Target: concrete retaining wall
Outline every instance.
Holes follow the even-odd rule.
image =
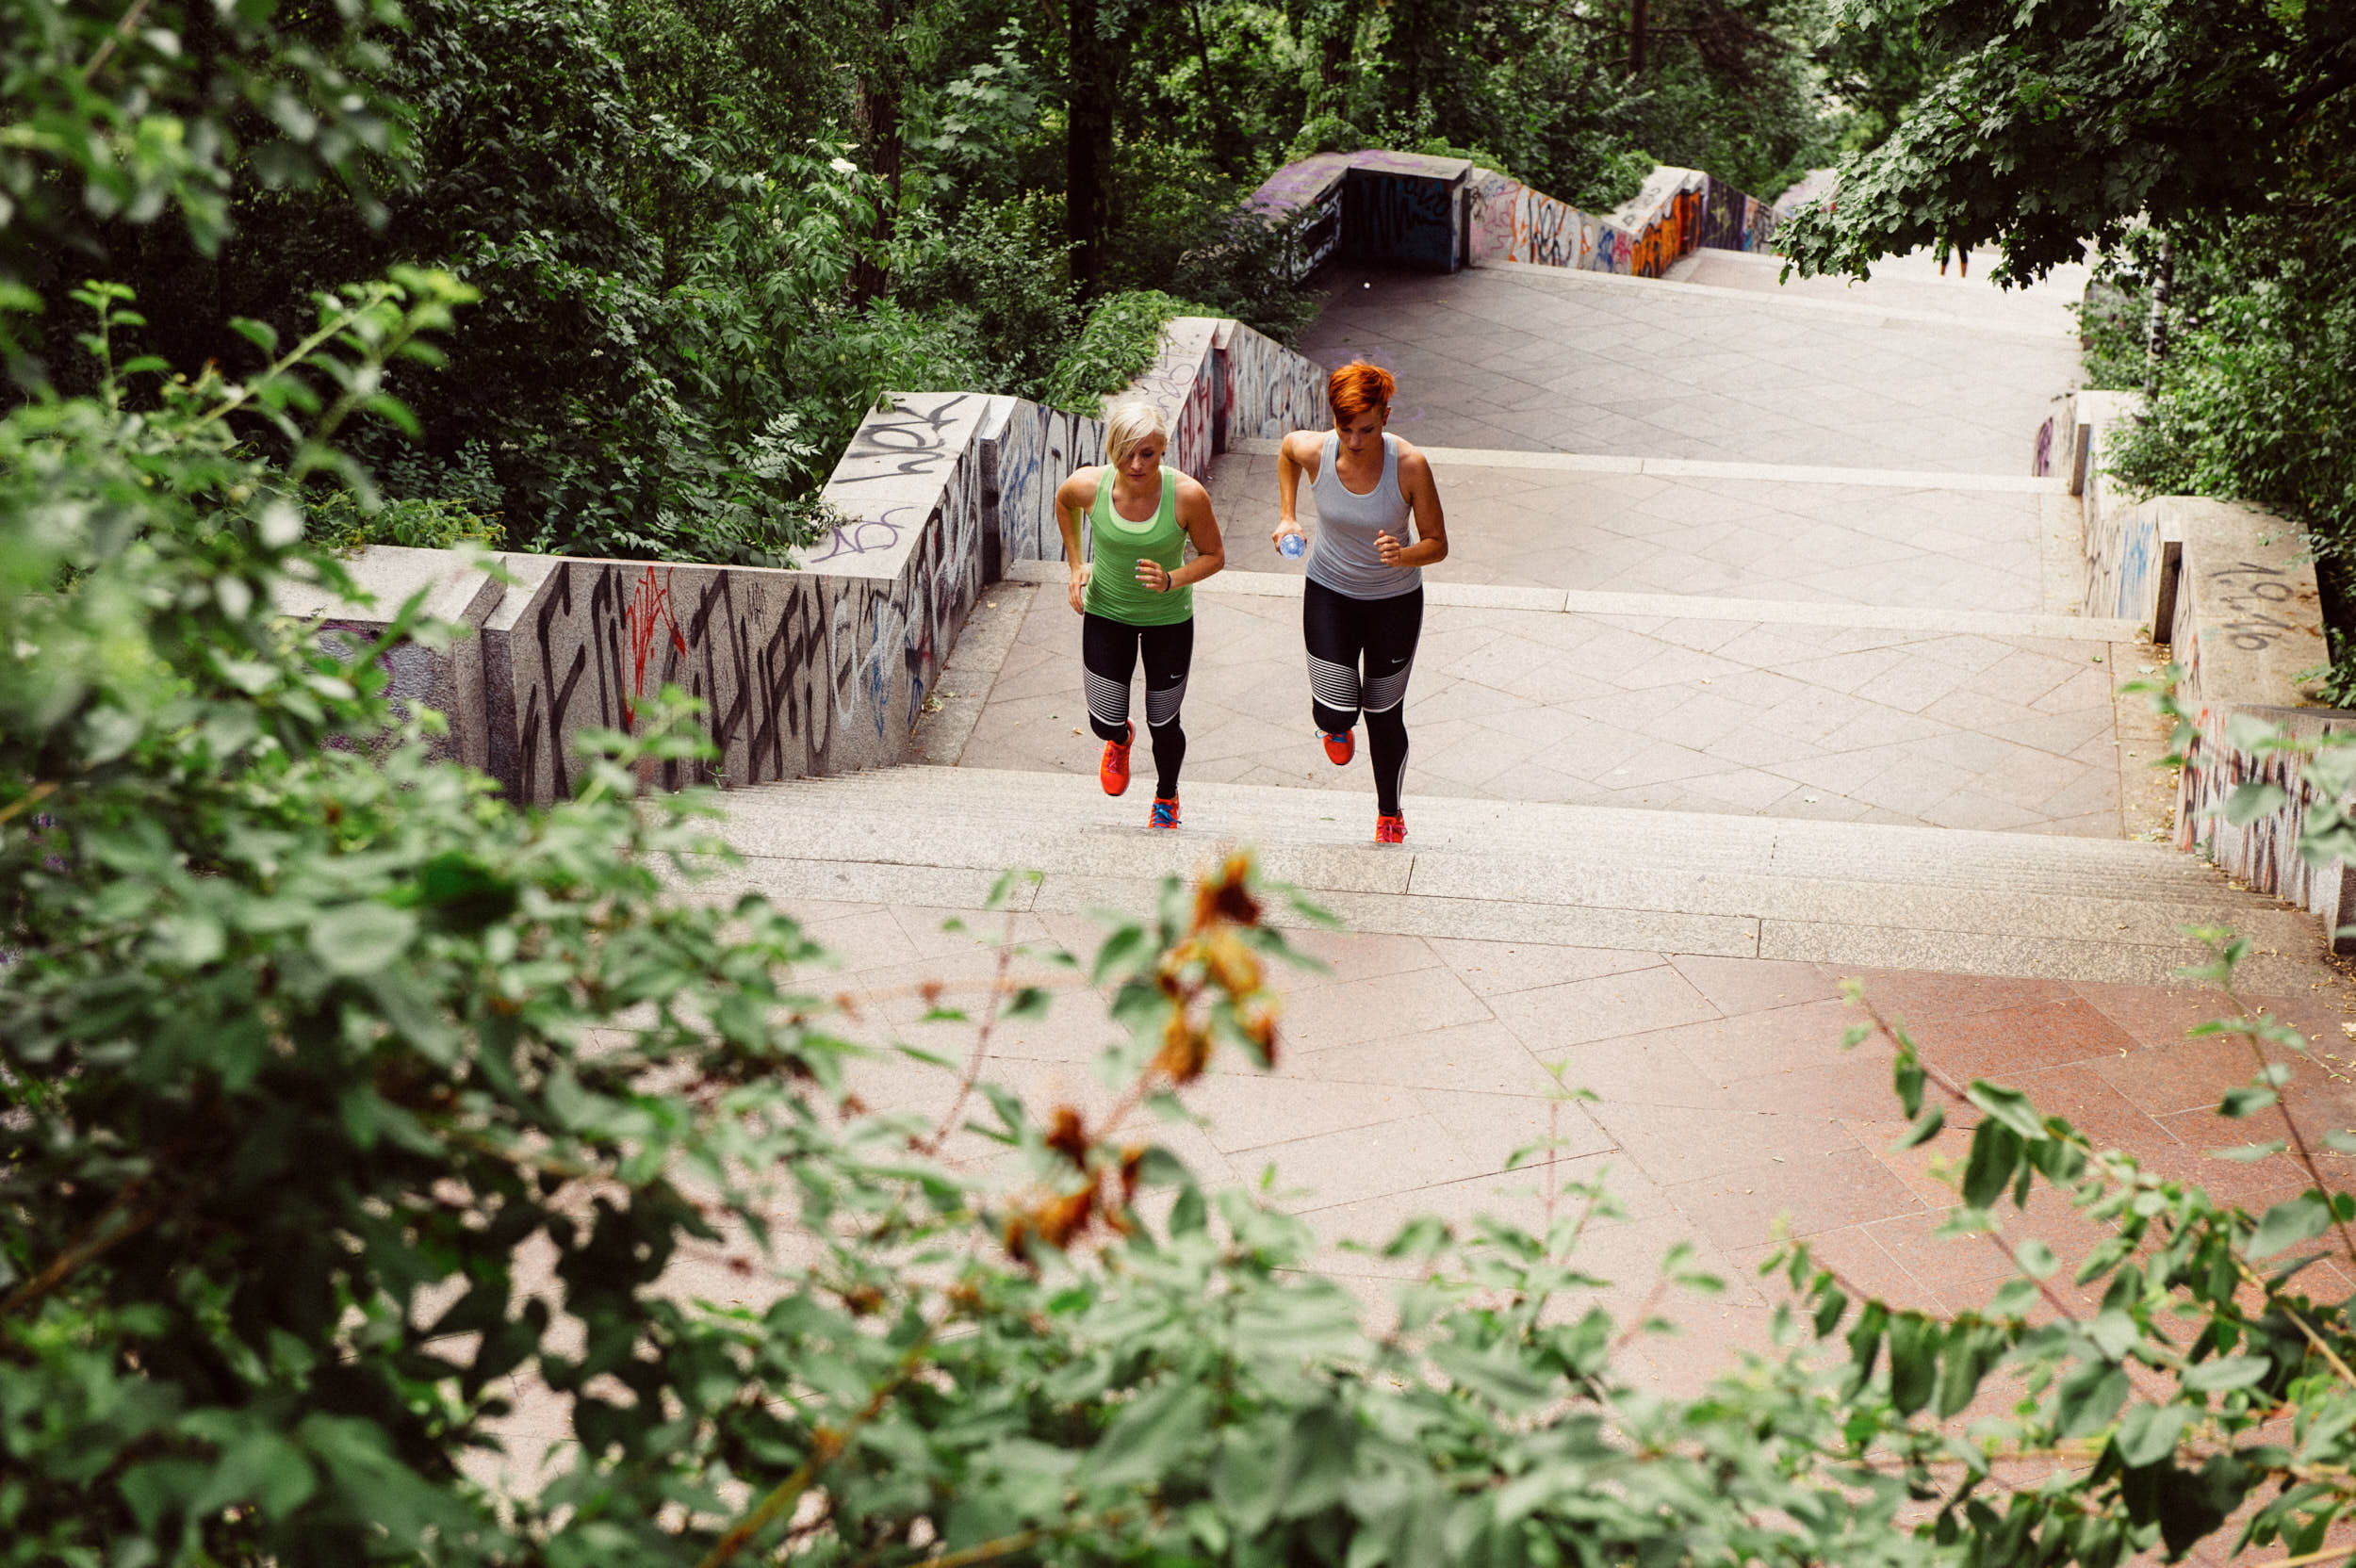
[[[2356,726],[2356,714],[2311,706],[2299,690],[2299,677],[2329,661],[2314,566],[2303,533],[2278,517],[2243,504],[2191,498],[2161,498],[2119,513],[2121,537],[2135,537],[2145,518],[2167,544],[2155,601],[2166,613],[2158,634],[2184,672],[2177,698],[2194,720],[2179,784],[2175,839],[2179,849],[2201,850],[2236,880],[2317,913],[2336,951],[2356,951],[2356,943],[2335,935],[2349,915],[2349,869],[2337,861],[2315,866],[2297,848],[2317,793],[2302,777],[2297,754],[2258,749],[2257,741],[2275,731],[2303,737]],[[2228,822],[2220,808],[2237,787],[2253,781],[2272,782],[2285,792],[2280,808],[2239,826]]]
[[[2348,866],[2310,864],[2297,848],[2318,795],[2303,778],[2297,754],[2259,748],[2267,735],[2311,736],[2356,727],[2356,714],[2309,705],[2299,678],[2330,659],[2313,559],[2303,531],[2281,518],[2241,503],[2182,496],[2135,500],[2110,481],[2102,459],[2110,435],[2143,409],[2138,393],[2080,391],[2064,397],[2038,433],[2033,467],[2037,473],[2064,475],[2084,507],[2088,615],[2137,620],[2184,672],[2176,698],[2193,720],[2179,782],[2174,841],[2183,851],[2202,852],[2236,880],[2317,913],[2336,952],[2356,952],[2356,940],[2336,934],[2355,915]],[[2285,797],[2279,808],[2238,826],[2226,820],[2221,808],[2238,787],[2253,781],[2275,784]]]
[[[1697,248],[1769,251],[1780,216],[1774,207],[1696,170],[1657,167],[1635,197],[1608,215],[1591,215],[1506,176],[1459,160],[1368,150],[1351,154],[1322,154],[1283,168],[1256,191],[1248,205],[1269,216],[1300,216],[1294,276],[1304,278],[1331,260],[1451,271],[1468,265],[1512,261],[1654,277]]]
[[[489,771],[515,800],[538,804],[571,794],[578,780],[572,741],[588,727],[629,731],[649,696],[673,684],[702,699],[719,762],[687,769],[666,763],[655,783],[742,785],[899,762],[976,595],[1012,561],[1063,559],[1053,493],[1072,467],[1103,460],[1102,421],[1008,397],[943,391],[904,395],[862,421],[823,492],[841,518],[793,570],[373,547],[351,564],[374,604],[338,602],[314,586],[288,584],[280,607],[334,636],[373,639],[412,592],[426,588],[428,613],[473,631],[443,651],[405,643],[385,655],[399,696],[440,710],[451,722],[445,755]],[[1171,465],[1201,478],[1231,436],[1266,437],[1322,420],[1324,369],[1234,320],[1187,317],[1170,324],[1160,357],[1130,390],[1162,403],[1173,425]]]

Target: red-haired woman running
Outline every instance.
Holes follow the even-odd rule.
[[[1301,475],[1309,475],[1319,519],[1307,554],[1303,621],[1314,716],[1330,760],[1345,765],[1354,755],[1353,725],[1364,712],[1378,796],[1377,842],[1399,843],[1406,836],[1400,795],[1409,745],[1402,708],[1419,636],[1424,603],[1419,568],[1445,560],[1448,550],[1444,515],[1429,461],[1405,441],[1385,432],[1396,382],[1388,370],[1354,361],[1331,374],[1327,391],[1334,427],[1329,432],[1296,431],[1284,438],[1279,456],[1281,519],[1271,536],[1282,550],[1285,535],[1304,532],[1295,512]]]

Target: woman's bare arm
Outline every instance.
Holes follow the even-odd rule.
[[[1074,472],[1058,487],[1055,499],[1056,520],[1063,541],[1069,571],[1068,600],[1074,612],[1084,612],[1084,598],[1090,567],[1084,556],[1081,534],[1084,516],[1094,502],[1100,469],[1086,466]]]
[[[1297,517],[1298,488],[1303,473],[1314,484],[1321,460],[1321,439],[1317,432],[1296,431],[1285,435],[1280,444],[1279,458],[1280,521],[1271,533],[1271,541],[1280,543],[1285,532],[1305,532]]]
[[[1402,440],[1398,462],[1399,483],[1413,514],[1415,541],[1410,546],[1386,534],[1378,535],[1378,550],[1384,564],[1399,567],[1419,567],[1444,561],[1448,551],[1444,513],[1429,460]]]

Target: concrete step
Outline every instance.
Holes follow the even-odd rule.
[[[913,766],[733,792],[725,796],[725,837],[748,860],[717,885],[724,892],[757,887],[780,895],[977,907],[1001,871],[1020,867],[1042,874],[1022,895],[1028,908],[1146,907],[1161,876],[1187,874],[1230,845],[1255,845],[1266,870],[1362,929],[1407,934],[2153,984],[2203,956],[2184,926],[2228,923],[2256,944],[2250,983],[2304,988],[2316,938],[2298,911],[2231,887],[2213,869],[2158,844],[2000,833],[1410,796],[1408,845],[1372,845],[1370,803],[1309,790],[1202,783],[1186,790],[1186,825],[1174,835],[1144,829],[1145,792],[1112,801],[1087,776]]]

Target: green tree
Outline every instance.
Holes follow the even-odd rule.
[[[2003,246],[2002,276],[2021,280],[2083,257],[2087,241],[2108,248],[2139,218],[2171,233],[2264,210],[2285,193],[2346,166],[2349,94],[2356,90],[2356,6],[2346,0],[2260,6],[2219,0],[2045,0],[2010,8],[1969,0],[1844,0],[1843,24],[1866,29],[1913,27],[1945,63],[1902,126],[1879,146],[1842,164],[1839,199],[1832,211],[1806,214],[1783,231],[1784,249],[1803,271],[1865,271],[1882,256],[1940,242]]]

